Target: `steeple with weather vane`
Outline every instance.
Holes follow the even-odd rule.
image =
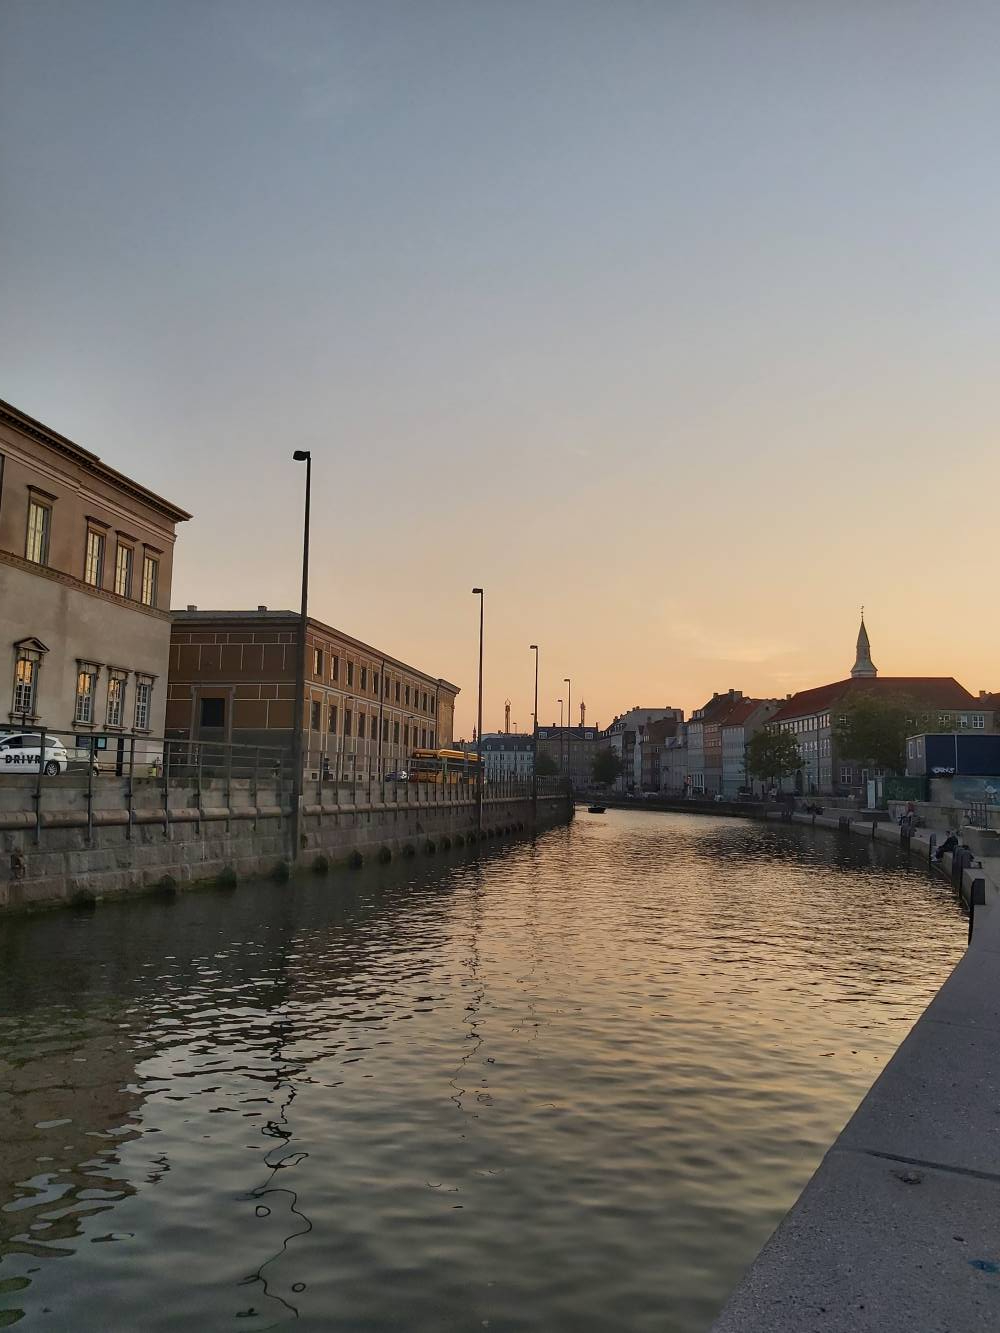
[[[876,678],[878,671],[871,658],[871,652],[869,639],[864,620],[864,606],[861,610],[861,622],[857,640],[855,663],[851,670],[851,677],[856,678]]]

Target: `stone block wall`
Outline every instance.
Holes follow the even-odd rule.
[[[190,885],[224,878],[284,874],[293,867],[291,808],[286,790],[274,784],[213,780],[197,784],[135,779],[130,796],[126,779],[103,779],[89,786],[85,778],[44,784],[38,810],[34,779],[14,778],[0,785],[0,913]],[[360,854],[363,858],[425,854],[479,839],[478,812],[474,799],[440,799],[441,794],[412,790],[400,801],[366,801],[355,804],[304,804],[296,867],[313,866],[319,856],[334,864]],[[539,798],[537,825],[530,797],[487,798],[483,806],[483,838],[525,834],[572,818],[572,803],[565,795]]]

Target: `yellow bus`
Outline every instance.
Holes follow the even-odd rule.
[[[475,783],[479,762],[476,754],[448,748],[434,749],[417,748],[413,751],[408,762],[408,781],[443,783],[455,785],[464,782]]]

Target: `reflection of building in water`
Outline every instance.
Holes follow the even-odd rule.
[[[135,1057],[113,1027],[53,1051],[51,1045],[54,1024],[44,1037],[36,1012],[13,1049],[4,1042],[13,1059],[0,1065],[3,1151],[0,1155],[0,1258],[9,1253],[54,1253],[60,1243],[79,1235],[83,1217],[112,1207],[116,1199],[135,1193],[135,1186],[118,1178],[107,1178],[104,1170],[116,1163],[118,1145],[137,1136],[128,1119],[140,1108],[142,1097],[135,1087]],[[81,1191],[108,1191],[109,1198],[80,1199]]]

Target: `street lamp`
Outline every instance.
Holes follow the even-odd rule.
[[[483,783],[482,760],[482,723],[483,701],[483,652],[484,630],[484,589],[476,586],[472,591],[473,595],[478,595],[480,599],[478,692],[477,729],[477,827],[481,836],[483,823]]]
[[[571,682],[570,678],[564,678],[564,683],[566,683],[568,688],[567,695],[567,779],[571,784],[572,752],[571,740],[572,738],[572,716],[571,693]]]
[[[535,655],[534,695],[533,730],[533,745],[534,743],[532,794],[535,809],[534,813],[537,821],[537,772],[538,752],[537,748],[538,742],[538,693],[539,671],[539,649],[537,644],[533,644],[528,647]]]
[[[303,740],[308,586],[311,481],[311,452],[307,450],[294,450],[292,457],[295,462],[306,462],[300,621],[296,657],[296,698],[293,713],[293,746],[292,750],[293,778],[292,822],[293,832],[292,865],[297,860],[300,849],[300,828],[303,775]]]

